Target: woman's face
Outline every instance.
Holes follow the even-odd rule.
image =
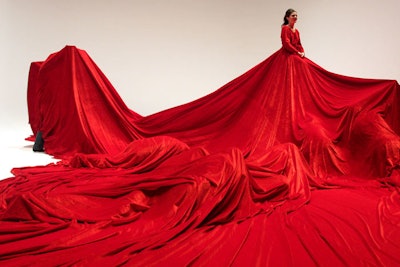
[[[290,24],[292,25],[296,23],[297,19],[297,12],[292,12],[287,18],[287,19],[289,23]]]

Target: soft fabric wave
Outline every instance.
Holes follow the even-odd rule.
[[[400,266],[400,203],[399,199],[400,127],[400,87],[397,81],[353,78],[328,72],[308,59],[292,55],[281,49],[251,69],[214,92],[195,101],[148,116],[142,116],[127,107],[111,84],[86,52],[73,46],[68,46],[43,61],[32,63],[29,77],[28,92],[29,121],[34,135],[39,131],[43,134],[46,152],[60,159],[58,163],[42,166],[13,169],[14,177],[0,181],[0,264],[7,266],[20,266],[28,263],[39,266],[71,265],[76,266],[310,266]]]

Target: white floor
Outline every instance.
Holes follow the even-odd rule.
[[[29,136],[30,136],[31,132],[29,125],[20,124],[22,125],[10,126],[0,125],[0,180],[14,176],[10,172],[12,168],[17,167],[35,166],[42,165],[46,165],[52,162],[58,161],[48,155],[44,153],[33,152],[32,150],[33,142],[27,141],[24,139]]]

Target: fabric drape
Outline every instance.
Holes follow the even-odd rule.
[[[288,52],[282,48],[249,70],[212,93],[194,101],[144,117],[128,108],[106,77],[86,52],[73,46],[67,46],[44,61],[31,63],[28,84],[28,109],[33,135],[40,131],[45,141],[45,152],[61,160],[50,165],[12,169],[15,176],[0,182],[0,264],[18,267],[30,262],[39,266],[71,265],[82,266],[394,266],[400,265],[400,201],[399,197],[400,129],[400,85],[394,80],[362,79],[331,73],[310,60]]]

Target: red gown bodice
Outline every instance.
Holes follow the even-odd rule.
[[[299,31],[296,29],[293,31],[288,25],[284,25],[283,27],[282,25],[281,36],[282,43],[284,50],[292,54],[296,54],[300,52],[304,52],[304,50],[301,43]]]

